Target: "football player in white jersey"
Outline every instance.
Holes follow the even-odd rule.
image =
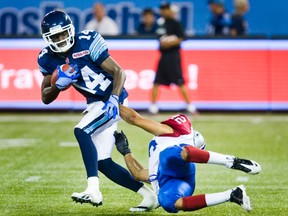
[[[106,176],[112,181],[137,193],[143,197],[143,201],[137,207],[131,208],[131,211],[146,211],[154,208],[157,204],[157,198],[154,192],[143,183],[135,180],[128,171],[113,161],[111,157],[111,154],[115,141],[113,134],[117,127],[117,123],[120,118],[119,113],[119,104],[127,104],[127,98],[128,94],[124,87],[125,78],[125,74],[122,69],[110,55],[105,41],[99,33],[95,31],[85,31],[75,34],[74,26],[71,19],[64,11],[52,11],[45,15],[41,23],[42,36],[49,46],[43,48],[38,57],[38,65],[44,77],[42,84],[42,99],[43,103],[48,104],[54,101],[60,93],[72,85],[75,89],[85,97],[88,106],[82,119],[74,128],[74,134],[79,144],[87,175],[87,188],[82,192],[74,192],[71,197],[74,201],[82,203],[89,203],[95,206],[102,205],[102,194],[99,188],[98,170]],[[51,74],[57,69],[58,76],[55,84],[51,84]],[[67,71],[62,71],[60,65],[69,63],[70,67]]]
[[[243,185],[237,187],[223,192],[208,194],[193,195],[195,188],[195,176],[196,172],[195,167],[195,163],[202,163],[222,165],[228,168],[235,169],[251,174],[258,174],[261,170],[260,165],[254,161],[235,157],[231,155],[226,155],[210,151],[204,150],[206,144],[202,135],[192,127],[190,120],[185,115],[181,114],[173,116],[166,120],[159,123],[149,119],[144,118],[135,111],[129,108],[120,105],[120,113],[123,120],[130,124],[135,125],[156,136],[150,141],[149,150],[149,169],[145,169],[133,156],[129,147],[127,138],[124,133],[115,131],[116,145],[117,149],[124,157],[127,167],[135,178],[141,181],[150,182],[154,190],[158,196],[159,203],[165,211],[172,213],[176,213],[180,210],[187,211],[192,211],[230,201],[242,206],[247,211],[251,211],[252,207]]]

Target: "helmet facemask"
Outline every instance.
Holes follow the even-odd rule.
[[[74,45],[75,39],[74,41],[75,31],[74,26],[71,24],[69,24],[63,27],[60,25],[55,26],[50,28],[49,32],[43,34],[42,36],[47,43],[49,43],[49,46],[53,52],[58,52],[56,53],[62,52],[66,52]],[[65,33],[67,34],[67,37],[63,39],[61,37],[61,40],[57,39],[61,36],[58,35],[62,33],[62,34]]]

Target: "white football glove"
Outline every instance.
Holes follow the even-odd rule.
[[[107,101],[105,103],[102,109],[103,110],[105,110],[105,114],[109,116],[110,117],[108,118],[113,117],[114,120],[117,116],[119,112],[119,96],[115,95],[111,95]]]
[[[77,65],[71,64],[68,70],[64,71],[62,71],[60,66],[57,66],[58,72],[58,77],[55,84],[58,89],[62,90],[66,88],[68,86],[73,82],[76,82],[78,77],[80,76],[79,70]],[[69,71],[73,70],[74,68],[74,71],[72,72]]]

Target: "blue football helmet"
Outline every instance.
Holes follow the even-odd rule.
[[[67,52],[73,45],[75,41],[74,39],[75,33],[75,29],[73,25],[72,21],[68,15],[65,12],[56,10],[57,11],[52,11],[46,14],[43,19],[41,23],[41,31],[43,39],[49,44],[49,46],[53,52]]]

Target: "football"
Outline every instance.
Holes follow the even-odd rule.
[[[53,84],[54,86],[56,82],[58,77],[58,72],[57,67],[53,72],[51,78],[51,87]],[[70,66],[69,64],[64,64],[60,66],[61,70],[64,72],[68,70]],[[66,87],[67,88],[62,89],[62,91],[67,89],[73,84],[71,84]],[[74,72],[74,68],[73,70],[72,68],[71,73]]]

